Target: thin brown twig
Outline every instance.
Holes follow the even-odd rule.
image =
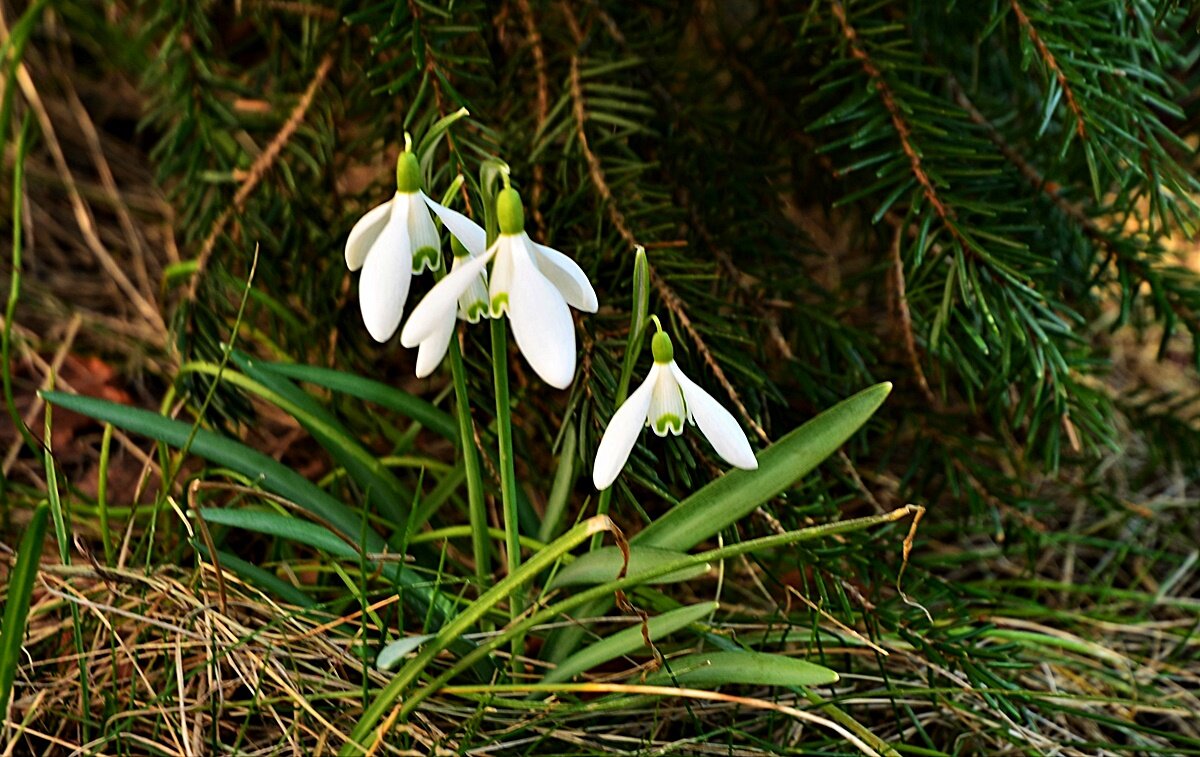
[[[199,283],[205,271],[218,239],[235,213],[241,212],[247,200],[274,164],[281,152],[300,125],[313,101],[318,90],[327,77],[333,63],[332,53],[327,53],[320,62],[308,86],[291,112],[287,120],[266,148],[255,160],[245,175],[231,203],[225,207],[205,239],[196,260],[196,267],[185,295],[185,300],[191,302],[195,300]]]
[[[1075,98],[1073,91],[1066,76],[1020,4],[1017,0],[1010,0],[1010,4],[1020,24],[1025,30],[1050,72],[1054,75],[1063,91],[1069,107],[1076,120],[1076,131],[1081,140],[1087,136],[1082,110]]]
[[[916,382],[923,396],[932,408],[940,408],[941,403],[932,391],[923,370],[916,344],[911,315],[906,294],[906,282],[901,247],[904,234],[903,227],[896,227],[891,246],[892,272],[892,282],[894,287],[899,327],[907,356]]]
[[[536,127],[538,132],[542,130],[549,113],[549,89],[546,59],[541,36],[529,0],[517,0],[517,6],[520,11],[534,61],[534,66],[537,89]],[[535,226],[541,236],[545,236],[545,222],[540,209],[540,200],[544,191],[544,169],[541,163],[535,163],[532,169],[533,179],[530,198],[530,205]]]
[[[923,194],[950,234],[969,252],[975,251],[975,245],[962,235],[953,222],[954,213],[944,202],[939,195],[923,165],[921,156],[913,143],[912,130],[881,70],[868,53],[860,41],[857,31],[849,22],[844,8],[840,0],[832,0],[831,9],[840,26],[853,57],[858,60],[864,71],[872,81],[896,131],[903,151],[908,158],[911,172],[922,189]]]

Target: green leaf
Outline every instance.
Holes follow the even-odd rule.
[[[17,668],[23,658],[22,648],[33,588],[46,535],[50,508],[48,503],[42,503],[35,509],[31,520],[25,531],[18,551],[15,565],[8,577],[8,584],[2,625],[0,629],[0,713],[6,713]]]
[[[756,471],[732,470],[688,497],[676,507],[650,524],[632,539],[632,543],[679,551],[687,550],[743,518],[759,506],[783,492],[835,451],[867,421],[890,393],[892,385],[886,382],[868,388],[830,408],[788,434],[758,454],[759,467]]]
[[[230,571],[248,583],[258,587],[268,594],[298,607],[309,608],[315,607],[317,603],[306,594],[274,574],[225,551],[217,550],[217,559],[222,569]],[[192,545],[202,556],[212,561],[212,555],[204,544],[194,541]]]
[[[432,431],[452,441],[457,441],[457,424],[453,417],[424,400],[380,382],[328,368],[290,363],[266,362],[257,364],[262,369],[286,377],[314,384],[370,402],[374,403],[412,419]]]
[[[643,632],[653,641],[683,628],[709,615],[719,607],[718,602],[708,602],[679,608],[649,619],[644,630],[641,623],[636,624],[584,648],[572,655],[542,677],[542,683],[551,683],[565,681],[580,673],[619,657],[646,647]]]
[[[387,645],[379,652],[376,658],[376,667],[382,671],[389,671],[393,668],[405,657],[416,650],[422,645],[435,638],[437,634],[423,634],[419,635],[406,636]]]
[[[549,589],[573,585],[592,585],[605,583],[616,579],[624,562],[623,556],[619,548],[610,546],[595,550],[566,566],[556,575],[549,585]],[[656,570],[659,566],[688,559],[689,555],[677,551],[641,546],[631,546],[627,575],[634,576]],[[711,564],[697,558],[695,565],[654,578],[647,582],[652,584],[675,583],[685,581],[704,575],[711,569]]]
[[[192,426],[143,409],[131,407],[96,398],[53,391],[39,393],[49,403],[177,447],[182,447],[191,436],[190,452],[248,477],[265,490],[293,502],[356,543],[363,530],[360,516],[341,502],[281,463],[241,443],[204,429],[197,429],[192,437]],[[435,623],[442,623],[454,608],[453,603],[429,589],[423,578],[405,566],[397,566],[389,575],[405,588],[404,597],[422,611],[433,604],[436,612]],[[363,537],[366,550],[382,553],[387,548],[384,540],[374,530],[366,529]]]
[[[670,671],[664,670],[647,677],[645,684],[666,685],[676,684],[685,687],[705,689],[730,684],[790,687],[811,687],[831,684],[839,681],[839,675],[833,670],[801,660],[769,653],[725,651],[691,655],[669,661]]]
[[[270,402],[280,397],[287,401],[277,405],[296,419],[351,477],[366,495],[368,500],[397,528],[409,520],[407,503],[413,501],[413,495],[387,467],[383,465],[375,454],[365,448],[343,425],[339,420],[314,397],[297,386],[287,378],[265,368],[264,364],[237,350],[230,352],[230,358],[244,374],[268,391],[258,393]],[[255,392],[255,387],[239,384]]]
[[[423,647],[416,657],[408,661],[366,709],[352,730],[350,741],[340,751],[343,756],[359,754],[363,745],[369,743],[369,738],[379,721],[439,654],[502,601],[510,597],[526,583],[594,534],[612,529],[612,522],[605,516],[595,516],[579,524],[555,541],[532,555],[528,561],[496,583],[442,627],[435,638]],[[404,701],[403,717],[421,701],[421,696],[407,696]]]
[[[200,508],[192,511],[207,523],[229,526],[272,536],[283,540],[306,545],[343,559],[356,559],[360,557],[358,550],[328,529],[318,524],[277,513],[255,509]]]

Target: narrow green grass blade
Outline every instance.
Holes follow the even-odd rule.
[[[458,437],[456,420],[450,415],[427,402],[412,395],[379,382],[336,370],[321,367],[277,362],[263,362],[258,365],[264,370],[297,380],[314,384],[380,405],[408,417],[447,439],[456,441]]]
[[[617,547],[606,547],[589,553],[561,569],[550,583],[548,589],[574,585],[595,585],[615,580],[624,564],[624,557]],[[660,565],[686,560],[690,556],[681,552],[642,546],[638,547],[631,546],[627,574],[632,575],[652,572]],[[647,583],[659,584],[683,582],[703,575],[711,569],[710,563],[698,560],[694,565],[656,577]]]
[[[294,502],[352,539],[356,539],[361,529],[361,518],[341,502],[319,488],[285,465],[241,443],[204,429],[198,429],[190,449],[194,454],[247,476],[264,489]],[[175,447],[182,446],[187,440],[193,427],[189,424],[164,417],[156,413],[96,398],[53,391],[40,393],[47,402],[114,425],[125,430],[147,436]],[[373,549],[382,546],[382,537],[369,531],[367,547]]]
[[[41,503],[34,511],[31,521],[26,529],[17,554],[15,566],[8,578],[7,594],[4,607],[3,624],[0,628],[0,713],[6,713],[17,668],[22,658],[22,647],[34,583],[47,531],[50,508],[48,503]]]
[[[222,568],[230,571],[248,583],[255,586],[273,596],[295,606],[306,608],[315,607],[317,603],[305,593],[270,572],[259,567],[223,550],[217,550],[217,557]],[[211,561],[212,555],[203,543],[194,542],[193,547],[203,556]]]
[[[435,658],[453,642],[461,639],[462,634],[477,623],[500,602],[512,596],[520,588],[571,550],[595,534],[612,529],[612,521],[605,516],[595,516],[576,526],[558,539],[532,555],[528,561],[491,587],[446,624],[432,641],[425,645],[415,657],[408,661],[365,710],[351,733],[351,739],[340,752],[344,756],[359,754],[379,722]],[[420,697],[411,695],[404,699],[404,715],[419,703]]]
[[[321,550],[341,559],[358,559],[360,555],[357,549],[328,529],[318,524],[277,513],[253,509],[201,508],[193,511],[207,523],[227,526],[272,536],[278,539],[305,545]]]
[[[553,683],[570,680],[575,675],[622,656],[646,648],[642,625],[638,623],[584,648],[569,657],[542,678],[542,683]],[[646,623],[646,633],[652,641],[679,630],[709,615],[718,608],[718,602],[707,602],[676,609],[651,618]]]
[[[263,363],[235,349],[229,356],[241,372],[274,394],[285,399],[301,412],[292,413],[287,407],[282,408],[295,418],[348,474],[366,495],[370,503],[394,525],[399,528],[409,519],[406,504],[413,501],[413,495],[388,468],[380,463],[377,456],[368,450],[317,399],[285,377],[262,367]]]
[[[770,653],[721,651],[687,656],[670,660],[670,671],[662,670],[648,677],[644,683],[659,685],[677,684],[684,687],[707,688],[730,684],[790,687],[809,687],[826,685],[839,681],[836,671],[805,661]]]
[[[892,385],[885,382],[868,388],[830,408],[788,434],[758,454],[759,467],[756,471],[733,470],[713,481],[684,500],[676,507],[650,524],[632,539],[632,543],[680,551],[687,550],[743,518],[763,503],[783,492],[834,452],[866,422],[890,393]]]

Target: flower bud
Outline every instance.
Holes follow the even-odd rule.
[[[524,230],[524,214],[520,196],[518,192],[511,188],[504,188],[497,197],[496,207],[500,230],[502,234],[509,235],[521,234]]]

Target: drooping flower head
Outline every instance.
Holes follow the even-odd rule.
[[[409,347],[424,343],[447,322],[446,314],[453,311],[463,294],[476,285],[488,264],[492,263],[488,284],[488,312],[493,319],[508,315],[518,348],[537,374],[552,387],[566,388],[573,377],[576,360],[575,329],[568,305],[584,312],[596,312],[598,305],[596,294],[582,269],[563,253],[532,241],[525,232],[523,207],[517,191],[507,186],[498,194],[496,211],[501,233],[491,247],[461,264],[456,260],[455,269],[432,289],[413,311],[401,334],[401,343]],[[473,253],[472,246],[439,211],[451,232]]]
[[[392,198],[369,211],[353,227],[346,243],[345,258],[350,271],[362,270],[359,282],[359,301],[363,319],[368,331],[377,342],[387,341],[395,332],[401,321],[413,274],[440,269],[442,262],[440,238],[429,211],[441,207],[423,193],[420,166],[411,149],[411,137],[405,134],[406,146],[396,162],[396,191]]]
[[[758,468],[758,463],[744,433],[735,418],[710,395],[688,378],[675,362],[672,341],[654,317],[658,330],[650,342],[654,363],[642,384],[628,398],[614,414],[605,431],[596,454],[593,473],[594,486],[601,490],[609,487],[623,468],[644,426],[649,426],[659,437],[682,434],[685,419],[698,427],[720,456],[735,467],[750,470]]]

